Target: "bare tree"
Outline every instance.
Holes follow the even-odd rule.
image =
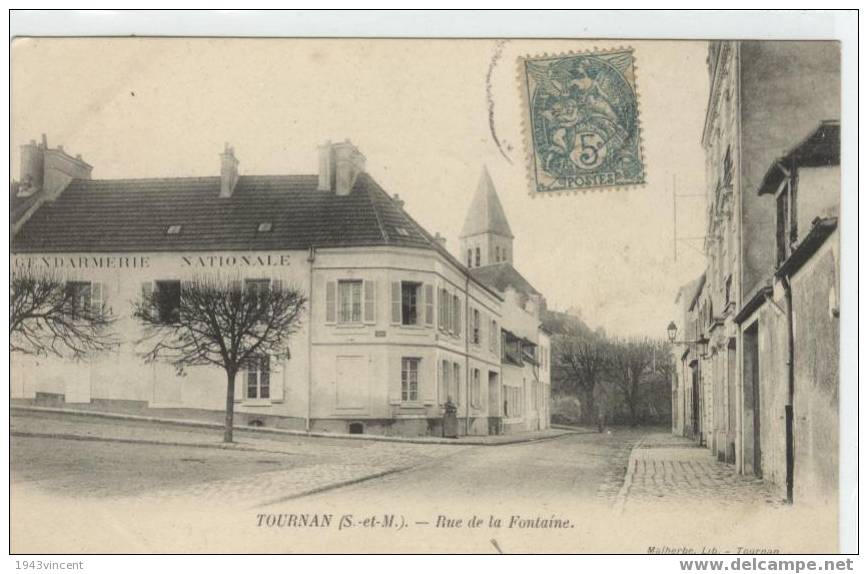
[[[576,392],[581,402],[581,417],[583,423],[592,424],[596,420],[595,390],[603,377],[609,364],[609,346],[605,338],[587,332],[569,329],[564,333],[554,338],[554,374],[562,388]]]
[[[647,396],[646,384],[651,382],[653,377],[659,376],[660,369],[665,367],[668,360],[668,352],[664,343],[647,339],[631,339],[614,341],[611,356],[611,378],[615,385],[620,391],[625,405],[629,412],[632,427],[639,423],[640,408]]]
[[[138,342],[147,348],[142,354],[147,361],[166,361],[182,372],[186,367],[209,365],[218,366],[225,370],[227,378],[224,442],[233,442],[234,400],[236,377],[240,371],[261,357],[283,358],[289,354],[288,339],[296,331],[307,300],[298,289],[284,287],[278,280],[264,286],[259,281],[242,288],[241,281],[213,277],[200,276],[171,288],[158,288],[149,293],[143,293],[141,300],[136,303],[134,315],[145,325],[145,336]]]
[[[68,356],[78,359],[113,348],[117,343],[111,332],[111,327],[115,319],[101,297],[101,285],[83,281],[69,281],[49,270],[21,267],[12,270],[10,286],[9,329],[9,351],[26,354]]]

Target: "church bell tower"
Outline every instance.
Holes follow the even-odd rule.
[[[477,188],[466,217],[460,236],[461,260],[470,268],[475,268],[504,263],[513,264],[513,236],[487,167],[483,169]]]

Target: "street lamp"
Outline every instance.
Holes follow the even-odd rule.
[[[667,332],[668,338],[670,343],[675,343],[675,340],[677,333],[678,328],[674,321],[670,321],[670,322],[667,328]]]
[[[700,345],[704,347],[710,341],[702,336],[695,340],[676,340],[678,328],[674,321],[670,321],[670,322],[666,329],[668,338],[670,344],[687,345]]]

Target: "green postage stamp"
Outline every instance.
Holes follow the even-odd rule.
[[[643,184],[645,180],[633,51],[628,48],[604,52],[579,53],[556,56],[526,57],[520,61],[520,73],[524,82],[531,189],[534,193],[572,191]]]

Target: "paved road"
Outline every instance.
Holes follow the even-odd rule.
[[[617,429],[610,433],[576,434],[539,442],[502,446],[447,446],[299,437],[265,438],[240,434],[237,448],[219,449],[219,433],[207,429],[63,417],[14,415],[11,422],[12,542],[16,552],[467,552],[644,552],[652,546],[706,545],[711,541],[725,551],[735,551],[744,543],[758,548],[827,551],[834,540],[834,513],[821,525],[815,513],[803,516],[769,504],[769,496],[760,484],[734,475],[731,466],[716,463],[710,453],[656,429]],[[328,528],[267,527],[265,520],[303,516],[333,517]],[[401,528],[383,526],[390,515]],[[784,519],[793,529],[782,531],[779,526]],[[346,519],[352,522],[351,528],[337,528]]]
[[[215,499],[223,505],[248,507],[329,485],[416,466],[469,447],[350,440],[279,435],[261,435],[239,432],[232,448],[223,448],[221,432],[210,429],[48,413],[13,413],[11,420],[11,478],[13,486],[76,499],[120,498],[204,501]]]
[[[570,435],[546,441],[495,447],[480,447],[451,454],[403,472],[317,495],[312,499],[331,500],[360,499],[368,501],[388,500],[391,505],[408,506],[418,504],[421,492],[424,500],[441,501],[452,506],[470,503],[479,506],[502,503],[506,499],[517,506],[526,503],[556,507],[566,500],[611,504],[622,485],[631,449],[645,431],[624,429],[602,434],[593,433]]]

